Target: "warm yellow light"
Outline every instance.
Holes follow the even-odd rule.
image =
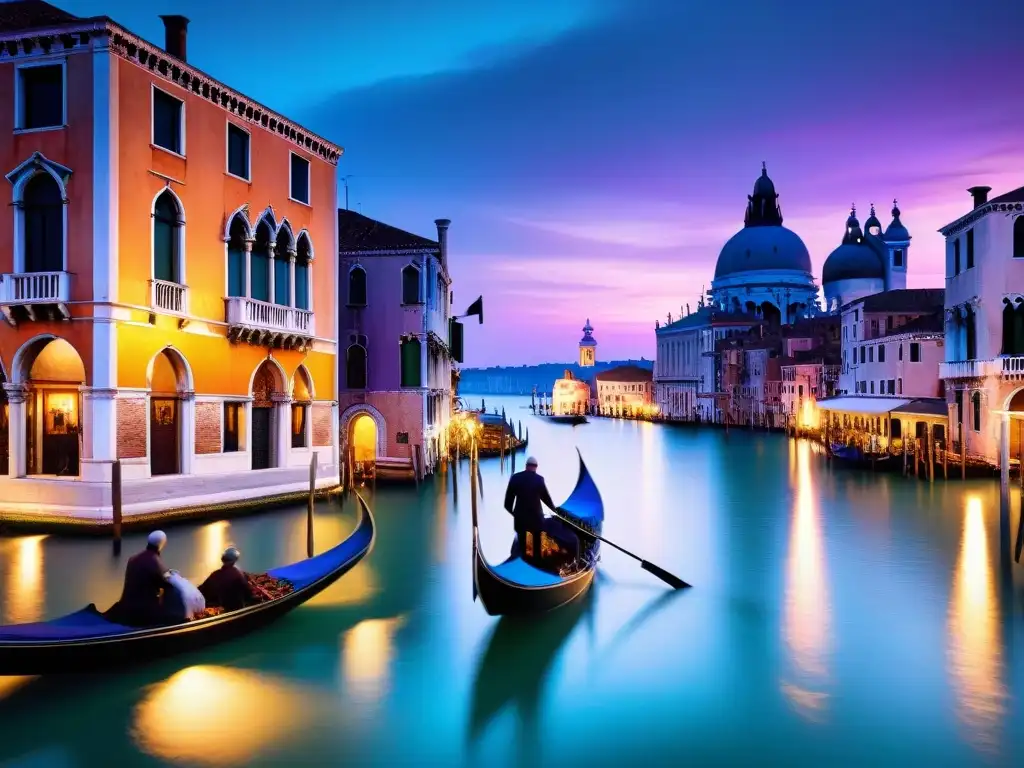
[[[21,537],[5,542],[7,548],[13,550],[12,565],[9,576],[5,581],[5,601],[0,607],[0,619],[4,623],[22,623],[43,620],[44,592],[44,557],[43,542],[47,537],[43,535]]]
[[[354,461],[359,462],[371,462],[376,459],[377,449],[377,429],[373,418],[364,414],[357,416],[352,428],[354,452]]]
[[[404,616],[395,618],[368,620],[361,622],[343,636],[343,662],[345,679],[353,694],[364,703],[378,702],[387,690],[394,636],[405,622]]]
[[[318,702],[315,694],[311,691],[266,675],[227,667],[194,666],[185,669],[151,688],[134,713],[131,735],[141,750],[162,760],[209,766],[228,766],[249,764],[256,758],[286,748],[299,732],[316,726],[319,713],[326,709],[326,702]]]
[[[466,429],[470,436],[474,435],[476,431],[477,427],[477,423],[474,421],[466,421]]]

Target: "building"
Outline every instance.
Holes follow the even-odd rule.
[[[338,215],[340,274],[339,334],[341,339],[339,400],[341,439],[344,456],[355,464],[366,465],[403,477],[412,477],[413,471],[428,472],[447,451],[448,427],[452,411],[453,356],[449,346],[452,282],[448,269],[448,219],[436,219],[437,239],[433,240],[396,228],[349,210],[339,210]]]
[[[873,205],[862,232],[854,206],[847,221],[842,242],[828,257],[823,265],[822,282],[826,312],[839,313],[844,306],[864,297],[879,293],[906,288],[906,280],[911,236],[901,220],[898,204],[893,200],[892,220],[883,233]]]
[[[38,0],[0,4],[0,44],[6,55],[0,63],[0,131],[9,137],[0,150],[9,189],[8,214],[0,218],[0,308],[7,322],[0,327],[0,354],[8,419],[0,439],[7,447],[0,494],[6,512],[91,517],[111,515],[112,463],[121,463],[125,515],[283,495],[307,489],[310,458],[319,456],[318,485],[337,484],[335,260],[314,257],[335,250],[336,166],[341,149],[195,68],[186,60],[187,18],[166,15],[164,50],[104,17],[81,19]]]
[[[596,360],[596,354],[597,342],[593,337],[593,328],[590,323],[588,318],[583,329],[584,336],[579,343],[579,363],[580,367],[585,368],[594,367]]]
[[[636,366],[627,365],[613,368],[594,375],[596,404],[602,414],[611,415],[634,415],[649,411],[653,403],[653,371]]]
[[[789,324],[799,317],[815,313],[818,308],[818,289],[814,281],[808,249],[798,235],[782,225],[783,218],[775,187],[764,166],[748,199],[743,228],[725,243],[719,255],[710,294],[712,304],[723,311],[743,312],[765,318],[770,324]]]
[[[989,200],[990,187],[972,187],[972,209],[940,230],[946,240],[945,359],[941,367],[954,445],[964,445],[968,456],[1000,467],[1020,456],[1024,376],[1024,186]],[[1007,454],[1001,458],[1000,448],[1004,435]]]
[[[558,415],[585,414],[589,410],[591,399],[591,385],[586,381],[575,378],[571,370],[566,370],[563,377],[555,381],[552,389],[551,414]]]

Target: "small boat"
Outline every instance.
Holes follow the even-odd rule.
[[[584,594],[593,581],[600,543],[594,540],[580,541],[581,555],[566,573],[553,573],[537,567],[518,557],[511,557],[497,565],[489,565],[480,549],[477,522],[473,520],[474,575],[474,597],[478,597],[489,615],[511,615],[543,612],[562,606]],[[579,459],[579,475],[575,488],[559,510],[564,517],[574,523],[600,534],[604,517],[603,504],[600,494],[580,454]]]
[[[363,499],[358,497],[360,513],[356,528],[343,542],[319,555],[268,571],[269,576],[289,582],[294,590],[271,600],[201,619],[165,626],[140,628],[117,624],[107,620],[93,603],[78,611],[49,621],[0,626],[0,675],[33,675],[88,671],[118,667],[194,650],[247,634],[279,618],[318,594],[361,561],[372,549],[375,537],[375,525],[372,514]]]
[[[831,448],[831,456],[839,464],[848,468],[884,470],[897,465],[891,453],[885,452],[868,453],[856,446],[834,445]]]
[[[552,414],[545,417],[549,422],[559,424],[578,425],[588,423],[588,419],[584,415],[568,414]]]

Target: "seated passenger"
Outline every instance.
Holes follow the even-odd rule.
[[[240,551],[234,547],[228,547],[222,555],[222,567],[212,573],[199,588],[206,601],[206,605],[212,607],[222,607],[226,611],[236,610],[244,607],[251,594],[246,574],[235,566],[240,557]]]
[[[154,530],[149,536],[145,550],[129,558],[126,567],[122,596],[105,615],[109,620],[129,626],[153,626],[172,623],[176,620],[165,608],[162,599],[162,594],[171,590],[168,580],[172,574],[162,562],[160,554],[167,541],[166,533]]]
[[[195,586],[176,571],[172,570],[168,579],[168,587],[164,590],[163,603],[165,613],[176,622],[188,621],[198,617],[205,611],[206,605],[204,596]]]

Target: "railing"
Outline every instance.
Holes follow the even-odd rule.
[[[42,303],[61,303],[69,301],[69,273],[62,272],[40,272],[4,274],[0,286],[0,304],[8,305]]]
[[[187,314],[187,286],[168,281],[155,279],[150,281],[151,285],[151,308],[178,314]]]
[[[967,360],[963,361],[945,362],[940,364],[939,370],[940,378],[945,379],[970,378],[982,378],[986,376],[991,369],[991,361],[987,360]]]
[[[1024,356],[1004,356],[998,359],[1001,364],[1001,371],[1003,376],[1017,376],[1024,375]]]
[[[315,335],[314,315],[312,311],[279,305],[244,297],[227,297],[226,302],[227,325],[309,336]]]

